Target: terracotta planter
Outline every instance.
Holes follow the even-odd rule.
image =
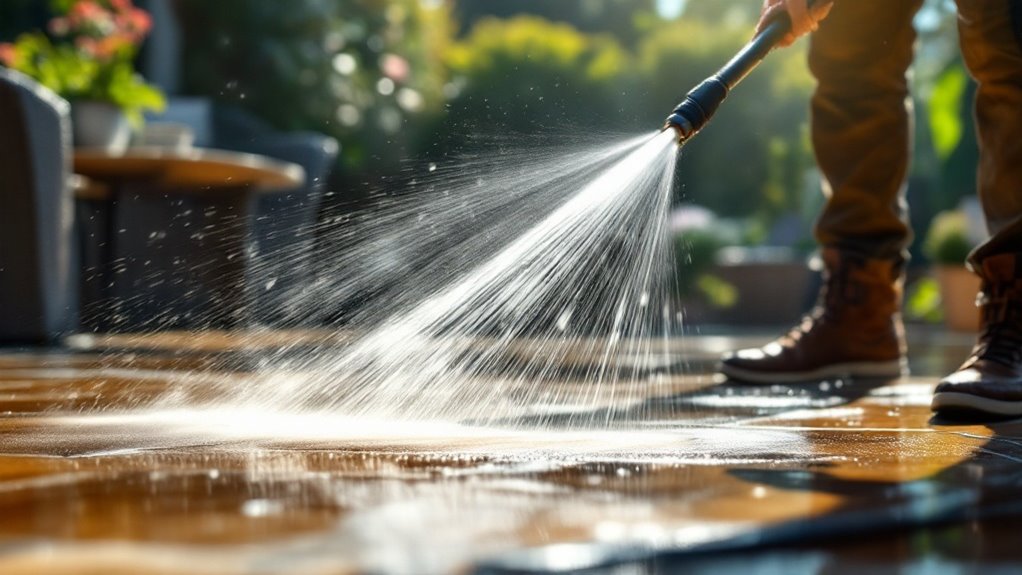
[[[973,332],[978,331],[980,323],[980,309],[975,305],[976,297],[980,289],[981,282],[977,276],[963,266],[937,266],[934,271],[940,289],[942,305],[946,326],[954,331]]]
[[[106,102],[88,101],[76,101],[71,105],[74,142],[75,147],[83,147],[101,149],[110,154],[122,154],[127,149],[131,136],[131,127],[126,116],[120,108]]]

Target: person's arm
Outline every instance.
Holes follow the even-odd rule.
[[[782,11],[787,11],[792,23],[792,31],[778,44],[782,46],[789,46],[798,38],[817,29],[820,21],[828,15],[833,5],[833,1],[817,0],[810,9],[808,0],[765,0],[759,22],[757,26],[757,33],[760,31]]]

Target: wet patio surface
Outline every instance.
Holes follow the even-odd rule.
[[[355,420],[325,413],[292,414],[225,404],[214,391],[242,387],[256,377],[253,347],[344,344],[344,337],[332,334],[267,334],[245,337],[209,333],[76,339],[64,350],[5,350],[0,361],[0,573],[188,573],[509,572],[582,569],[613,572],[859,573],[920,569],[928,573],[1022,569],[1017,527],[1022,519],[1022,420],[991,423],[934,421],[928,408],[935,375],[959,362],[968,338],[915,338],[912,378],[893,381],[829,381],[807,386],[744,386],[716,381],[709,373],[712,358],[723,348],[750,343],[727,337],[689,337],[673,346],[687,373],[648,387],[642,404],[618,406],[606,398],[607,428],[594,431],[529,427],[529,413],[570,417],[586,388],[569,380],[548,382],[560,403],[518,407],[518,428],[477,427],[470,422],[398,422]]]

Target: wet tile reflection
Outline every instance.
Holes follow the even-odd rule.
[[[167,349],[7,354],[0,362],[0,573],[71,572],[86,563],[99,572],[411,572],[574,568],[626,562],[639,572],[676,563],[698,571],[744,561],[792,566],[790,543],[815,538],[820,546],[796,551],[808,570],[843,556],[833,542],[880,528],[905,530],[937,521],[967,521],[992,511],[1017,512],[1022,474],[1022,422],[954,424],[929,420],[930,381],[824,382],[812,387],[745,387],[717,382],[705,375],[678,376],[638,405],[604,405],[610,427],[604,430],[541,429],[531,424],[529,408],[510,419],[518,428],[475,427],[471,422],[397,422],[348,419],[325,413],[286,414],[216,404],[217,390],[245,384],[256,376],[239,361],[234,370],[209,370],[202,360],[215,345],[207,342],[199,355],[168,353]],[[649,552],[747,548],[765,543],[782,545],[778,551],[694,560],[678,554],[649,559]],[[573,394],[587,391],[567,382],[550,382],[564,403],[543,408],[570,417]],[[902,551],[877,551],[878,561],[894,561],[915,549],[896,536]]]

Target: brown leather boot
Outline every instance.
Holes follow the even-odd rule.
[[[943,413],[968,413],[1004,416],[1022,416],[1022,264],[1022,255],[1002,254],[984,258],[977,270],[982,280],[982,290],[977,301],[982,309],[982,329],[971,355],[959,369],[942,380],[936,389],[932,404],[933,410]]]
[[[815,308],[801,322],[786,335],[760,348],[736,351],[723,356],[720,372],[732,379],[755,383],[797,383],[844,376],[875,377],[898,377],[906,373],[904,333],[900,312],[903,264],[895,261],[868,259],[828,248],[823,250],[824,284]]]

